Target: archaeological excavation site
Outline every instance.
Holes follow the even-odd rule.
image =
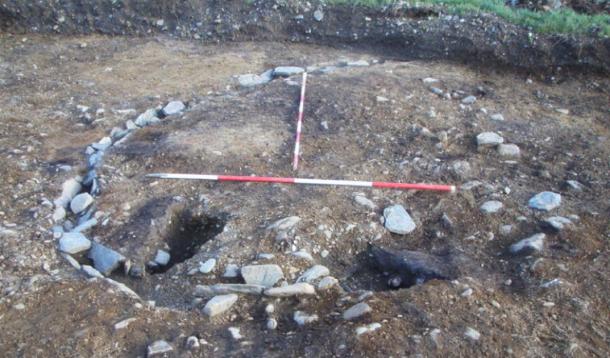
[[[6,357],[608,357],[610,345],[610,4],[595,0],[510,2],[498,0],[423,1],[163,0],[28,1],[0,0],[0,348]]]

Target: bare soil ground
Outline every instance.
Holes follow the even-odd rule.
[[[7,356],[145,356],[147,345],[161,338],[173,344],[175,356],[547,356],[604,357],[610,350],[609,323],[610,165],[610,79],[595,74],[547,77],[438,62],[400,61],[365,49],[264,42],[209,45],[166,38],[10,36],[0,36],[0,208],[0,323],[0,345]],[[162,272],[135,279],[116,271],[112,277],[137,291],[143,301],[127,297],[100,279],[90,279],[73,269],[58,254],[51,231],[52,200],[59,194],[62,181],[84,172],[84,148],[143,111],[174,99],[184,100],[189,106],[184,115],[166,117],[160,124],[139,130],[122,146],[109,151],[101,171],[103,182],[96,208],[110,217],[107,225],[95,227],[89,236],[124,254],[136,265],[152,260],[157,249],[178,244],[168,221],[186,210],[199,211],[222,226],[222,232],[207,241],[192,256]],[[145,173],[168,172],[293,176],[290,166],[299,90],[299,76],[244,90],[236,84],[235,75],[261,72],[279,65],[334,65],[344,59],[377,62],[368,67],[343,67],[326,74],[311,74],[308,85],[300,177],[450,183],[460,185],[479,180],[480,185],[453,195],[383,190],[150,180]],[[289,255],[295,248],[307,251],[339,280],[342,290],[322,292],[311,298],[272,300],[266,297],[242,295],[230,312],[211,320],[201,312],[204,301],[192,294],[196,285],[240,281],[221,277],[226,264],[277,263],[290,283],[313,263]],[[436,280],[400,290],[387,290],[387,277],[371,269],[365,251],[368,242],[386,247],[452,255],[458,260],[457,281]],[[379,221],[384,207],[401,203],[414,218],[418,229],[409,235],[390,234]],[[493,150],[477,151],[475,135],[493,130],[521,148],[520,160],[506,160]],[[545,251],[538,255],[514,257],[507,253],[508,245],[538,232],[548,232]],[[545,189],[563,194],[562,205],[551,214],[536,213],[527,207],[528,198]],[[295,215],[301,218],[294,232],[281,243],[265,228],[278,219]],[[342,320],[341,313],[367,291],[373,292],[366,300],[374,312],[354,322]],[[554,215],[579,215],[574,227],[557,234],[540,227],[540,219]],[[492,198],[505,203],[501,213],[483,216],[478,206]],[[318,315],[319,321],[300,327],[291,319],[295,309]],[[187,273],[212,256],[218,263],[213,275]],[[279,328],[266,330],[264,306],[273,301]],[[422,78],[438,78],[434,85],[459,97],[448,100],[432,93]],[[357,205],[352,198],[358,191],[378,205],[376,211]],[[185,348],[186,337],[193,335],[208,342],[195,351]],[[357,336],[354,328],[374,322],[382,324],[376,332]],[[455,161],[467,161],[472,170],[457,175],[452,168]],[[463,336],[468,326],[482,333],[477,342]],[[132,317],[137,319],[125,329],[116,331],[113,324]],[[461,106],[459,98],[471,94],[479,99],[471,106]],[[570,190],[565,181],[574,179],[584,184],[584,191]],[[243,339],[235,341],[226,328],[239,326]],[[540,285],[557,278],[563,283],[547,289]],[[501,236],[499,226],[513,224],[512,232]],[[256,259],[261,252],[276,255],[270,260]],[[489,120],[493,113],[503,113],[504,121]],[[450,228],[442,222],[443,213],[454,223]],[[421,127],[429,128],[431,135],[422,135]],[[473,295],[461,296],[468,287]]]

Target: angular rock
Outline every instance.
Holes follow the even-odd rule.
[[[470,164],[466,161],[456,161],[451,164],[451,171],[456,175],[458,179],[465,179],[470,177],[471,173],[471,168]]]
[[[216,259],[212,258],[207,260],[203,263],[200,263],[199,270],[201,273],[206,274],[210,273],[214,270],[216,263]]]
[[[364,302],[359,302],[361,303],[356,304],[348,309],[343,313],[343,319],[347,320],[351,320],[357,318],[358,318],[368,313],[372,312],[371,308],[368,304]]]
[[[62,206],[57,206],[52,216],[53,221],[56,223],[57,223],[64,220],[66,216],[66,211],[64,207]]]
[[[126,259],[124,256],[117,252],[100,244],[93,242],[91,248],[89,252],[88,257],[93,260],[95,269],[96,269],[104,275],[108,275],[118,268]]]
[[[297,280],[297,282],[305,282],[309,283],[321,277],[326,276],[330,274],[330,272],[328,268],[322,265],[314,265],[302,274]]]
[[[464,104],[468,105],[472,104],[476,101],[476,97],[471,95],[462,99],[462,104]]]
[[[64,233],[59,240],[59,251],[70,254],[76,254],[90,249],[91,245],[91,241],[82,234],[77,232],[72,232],[68,233]]]
[[[585,186],[581,183],[575,180],[567,180],[566,182],[569,188],[576,191],[580,192],[583,191],[584,187]]]
[[[222,276],[226,278],[234,278],[239,276],[240,274],[240,268],[238,265],[234,264],[229,264],[225,267],[225,271]]]
[[[326,276],[319,282],[317,288],[321,291],[327,290],[332,288],[338,284],[338,280],[334,277],[330,276]]]
[[[274,318],[269,318],[267,321],[266,325],[267,329],[271,330],[275,330],[276,329],[278,325],[277,320],[273,319]]]
[[[197,285],[194,292],[194,296],[204,297],[208,296],[229,294],[233,293],[246,294],[261,295],[265,288],[264,286],[248,284],[224,284],[216,284],[211,286]]]
[[[503,207],[503,203],[499,201],[495,200],[490,200],[492,201],[487,201],[480,206],[480,210],[485,214],[491,214],[499,212]]]
[[[310,315],[304,312],[300,311],[295,311],[293,317],[294,321],[299,325],[302,326],[309,323],[312,323],[318,320],[318,315],[314,314]]]
[[[311,262],[315,261],[314,260],[312,256],[307,252],[303,250],[299,250],[301,251],[291,252],[291,255],[308,261]]]
[[[74,228],[73,227],[72,232],[83,232],[88,230],[95,226],[98,222],[96,218],[91,218],[81,223]]]
[[[351,67],[366,67],[370,65],[369,62],[368,62],[364,60],[360,60],[356,61],[350,61],[346,62],[346,66]]]
[[[561,205],[561,195],[553,192],[546,191],[537,194],[529,200],[528,205],[531,208],[543,211],[549,211],[554,209]]]
[[[496,146],[503,143],[504,141],[503,137],[494,132],[484,132],[479,134],[476,138],[478,147],[483,147]]]
[[[112,139],[109,137],[103,137],[99,142],[91,144],[91,148],[92,147],[96,150],[100,151],[104,151],[112,145]]]
[[[162,355],[169,352],[173,351],[173,347],[167,342],[163,340],[158,340],[148,346],[147,351],[147,357],[150,357]]]
[[[505,157],[515,158],[520,156],[520,149],[517,145],[513,144],[501,144],[497,146],[498,153],[500,156]]]
[[[194,336],[189,336],[187,339],[185,344],[187,349],[192,350],[196,350],[200,348],[200,343],[198,338]]]
[[[163,113],[167,116],[168,116],[181,113],[186,107],[185,106],[183,102],[179,101],[170,101],[163,109]]]
[[[278,281],[284,277],[282,269],[277,265],[249,265],[241,268],[241,274],[247,284],[258,285],[264,286],[265,288],[269,288],[274,286]]]
[[[170,254],[167,252],[163,250],[157,250],[156,257],[155,255],[154,262],[158,264],[158,265],[165,266],[169,263],[170,259]]]
[[[62,193],[59,198],[54,201],[55,206],[67,207],[73,198],[81,191],[82,187],[80,182],[73,177],[62,184]]]
[[[139,127],[145,127],[160,122],[160,120],[157,116],[157,110],[155,109],[148,109],[143,113],[139,115],[135,121],[135,125]]]
[[[504,121],[504,118],[502,114],[498,113],[491,115],[490,118],[491,120],[498,121]]]
[[[321,10],[317,9],[319,10],[315,10],[313,16],[315,20],[319,22],[323,20],[324,16],[324,14]]]
[[[305,283],[297,283],[295,284],[289,285],[281,287],[269,288],[264,291],[265,295],[273,297],[286,297],[304,295],[315,295],[315,288],[311,284]]]
[[[367,208],[371,210],[375,210],[377,208],[376,204],[369,199],[361,195],[355,195],[354,197],[354,201],[358,204]]]
[[[567,227],[571,226],[573,224],[571,220],[565,217],[558,216],[554,216],[552,217],[546,218],[542,221],[542,225],[551,229],[558,232],[562,230]]]
[[[104,277],[99,271],[92,267],[88,265],[81,265],[81,268],[88,276],[93,277],[100,278],[104,278]]]
[[[543,233],[539,233],[527,238],[522,240],[510,246],[510,252],[514,254],[529,254],[542,251],[544,247],[544,243],[546,235]]]
[[[243,337],[240,332],[240,328],[236,327],[229,327],[228,330],[233,340],[239,340],[243,338]]]
[[[247,74],[239,76],[238,79],[239,84],[243,87],[251,87],[268,83],[273,79],[273,70],[269,70],[260,75],[252,74]]]
[[[470,327],[467,327],[465,331],[464,335],[468,338],[475,341],[479,340],[481,335],[478,331]]]
[[[374,266],[380,271],[395,275],[398,281],[393,284],[394,287],[409,287],[413,285],[422,283],[432,279],[439,279],[448,280],[456,278],[457,269],[451,262],[451,256],[438,256],[415,251],[401,250],[401,251],[386,249],[373,245],[369,244],[368,252],[373,259]]]
[[[382,327],[383,326],[379,323],[375,322],[367,325],[358,327],[356,328],[356,332],[357,336],[364,334],[373,332]]]
[[[138,319],[133,317],[121,321],[114,324],[114,329],[115,331],[127,328],[129,325],[131,323],[137,320]]]
[[[267,227],[267,230],[286,231],[288,231],[294,227],[301,219],[297,216],[291,216],[279,220],[275,222]]]
[[[77,195],[71,200],[70,204],[70,208],[72,212],[77,214],[85,210],[94,202],[94,198],[88,193],[82,193]]]
[[[385,220],[385,226],[390,232],[403,235],[411,232],[416,229],[416,225],[410,216],[407,212],[402,205],[397,204],[389,207],[385,208],[383,213]]]
[[[223,295],[216,296],[209,300],[203,308],[203,312],[208,316],[213,317],[222,313],[230,309],[233,304],[237,301],[238,297],[236,294],[229,294]]]
[[[276,77],[289,77],[304,72],[304,68],[300,67],[292,66],[279,66],[281,67],[276,67],[273,72],[273,76]]]
[[[81,266],[79,262],[71,256],[68,254],[62,253],[61,256],[65,258],[71,266],[77,270],[81,270]]]

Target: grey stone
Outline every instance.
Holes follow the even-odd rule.
[[[343,318],[346,320],[350,320],[361,317],[362,316],[373,311],[367,303],[361,302],[357,304],[356,304],[348,309],[343,313]]]
[[[91,241],[82,234],[77,232],[71,232],[67,233],[64,233],[59,240],[59,251],[70,254],[76,254],[90,249],[91,245]]]
[[[60,197],[54,201],[55,206],[67,207],[73,198],[81,191],[82,187],[80,181],[75,178],[71,178],[62,184],[62,193]]]
[[[162,266],[164,266],[168,264],[170,260],[170,254],[167,252],[163,250],[157,250],[156,257],[155,255],[154,262]]]
[[[431,92],[439,96],[443,96],[444,92],[439,88],[435,87],[431,87],[429,88]]]
[[[314,265],[302,274],[297,280],[297,282],[311,282],[321,277],[329,275],[330,272],[328,268],[322,265]]]
[[[297,283],[295,284],[289,285],[281,287],[269,288],[264,291],[265,295],[273,297],[286,297],[304,295],[315,295],[315,288],[311,284],[305,283]]]
[[[186,341],[186,345],[187,349],[192,350],[196,350],[200,348],[200,343],[198,338],[194,336],[189,336]]]
[[[239,84],[243,87],[251,87],[260,85],[265,84],[269,82],[273,79],[273,70],[269,70],[260,75],[252,74],[247,74],[239,76],[238,79]]]
[[[392,206],[385,208],[383,213],[385,220],[384,226],[391,232],[402,235],[410,233],[416,229],[416,225],[410,216],[407,212],[402,205],[397,204]]]
[[[346,62],[346,66],[353,67],[365,67],[369,66],[369,62],[368,62],[364,60],[360,60],[356,61],[350,61]]]
[[[72,267],[78,270],[82,269],[81,268],[81,266],[79,262],[70,255],[68,254],[62,253],[61,256],[64,257]]]
[[[294,227],[301,219],[297,216],[291,216],[279,220],[275,222],[267,227],[267,230],[286,231],[288,231]]]
[[[476,138],[478,147],[483,147],[496,146],[503,143],[504,141],[503,137],[494,132],[484,132],[479,134]]]
[[[173,347],[167,342],[163,340],[158,340],[148,346],[147,351],[147,357],[151,357],[161,355],[173,351]]]
[[[311,262],[315,261],[314,260],[312,256],[307,252],[303,250],[299,250],[301,251],[292,252],[291,255],[308,261]]]
[[[494,114],[493,113],[490,117],[491,120],[498,121],[504,121],[504,118],[502,114],[498,113]]]
[[[337,285],[339,281],[334,277],[330,276],[326,276],[321,280],[320,281],[317,286],[318,290],[322,291],[330,289]]]
[[[495,200],[490,200],[492,201],[487,201],[480,206],[480,210],[485,214],[491,214],[499,212],[503,207],[503,203],[499,201]]]
[[[354,197],[354,201],[358,204],[372,210],[374,210],[377,208],[376,204],[369,199],[361,195],[355,195]]]
[[[216,296],[209,300],[203,308],[203,312],[208,316],[213,317],[222,313],[226,311],[231,308],[238,298],[237,294],[228,294]]]
[[[476,97],[471,95],[462,99],[462,104],[464,104],[468,105],[472,104],[476,101]]]
[[[92,218],[83,222],[72,229],[72,232],[84,232],[90,229],[96,225],[98,224],[98,220],[94,218]]]
[[[511,225],[501,225],[499,229],[499,232],[501,236],[506,236],[510,235],[513,229],[513,226]]]
[[[88,265],[82,265],[81,268],[87,275],[91,277],[102,278],[104,277],[99,271],[92,267]]]
[[[278,325],[277,320],[273,319],[274,318],[269,318],[267,321],[266,325],[267,329],[271,330],[275,330],[276,329]]]
[[[439,80],[435,78],[427,77],[428,78],[423,78],[422,80],[424,84],[430,84],[439,82]]]
[[[321,10],[317,9],[319,10],[315,10],[313,16],[315,20],[319,22],[323,20],[324,16],[324,14]]]
[[[311,315],[301,311],[295,311],[293,316],[293,320],[299,325],[302,326],[306,324],[312,323],[318,320],[318,315],[314,314]]]
[[[571,220],[565,217],[557,216],[552,216],[554,217],[550,217],[543,220],[543,225],[552,229],[556,231],[560,231],[567,227],[571,226],[573,224]]]
[[[104,275],[108,275],[118,268],[126,259],[124,256],[117,252],[100,244],[93,242],[91,248],[89,252],[88,257],[93,260],[95,268]]]
[[[168,116],[181,113],[186,107],[185,106],[183,102],[179,101],[170,101],[163,109],[163,113]]]
[[[127,122],[126,120],[125,126],[128,131],[130,131],[130,132],[135,130],[139,128],[138,127],[132,120],[128,120]]]
[[[112,144],[112,139],[109,137],[103,137],[99,142],[91,144],[91,148],[92,146],[95,150],[102,151],[103,151],[110,147]]]
[[[148,110],[138,116],[135,121],[135,125],[139,127],[145,127],[160,122],[160,120],[157,116],[157,110],[155,109],[148,109]]]
[[[138,319],[133,317],[121,321],[114,324],[114,329],[115,331],[127,328],[129,325],[131,323],[137,320]]]
[[[554,209],[561,205],[561,195],[553,192],[546,191],[537,194],[529,200],[528,205],[531,208],[543,211],[549,211]]]
[[[77,214],[85,210],[94,202],[94,198],[88,193],[83,193],[76,195],[70,202],[70,208],[72,212]]]
[[[229,264],[225,267],[225,271],[223,275],[222,276],[226,278],[233,278],[238,277],[240,273],[240,269],[238,265],[234,264]]]
[[[567,183],[569,188],[571,189],[579,192],[583,191],[584,187],[585,186],[581,183],[575,180],[567,180],[566,183]]]
[[[513,144],[501,144],[497,146],[498,154],[503,157],[510,157],[512,158],[519,157],[521,153],[520,154],[520,149],[517,145]]]
[[[289,77],[304,72],[304,68],[300,67],[292,66],[279,66],[281,67],[276,67],[273,72],[273,76],[276,77]]]
[[[120,292],[128,296],[137,300],[140,300],[140,296],[124,284],[108,278],[103,279],[110,284],[116,289]]]
[[[241,274],[247,284],[260,285],[266,288],[273,287],[278,281],[284,277],[282,269],[277,265],[250,265],[241,267]]]
[[[520,253],[528,254],[534,252],[538,252],[542,251],[544,247],[544,243],[546,235],[543,233],[539,233],[527,238],[522,240],[510,246],[510,252],[514,254],[522,254]]]
[[[467,327],[464,334],[466,337],[474,341],[478,341],[480,339],[481,333],[476,330],[470,327]]]
[[[470,177],[472,171],[470,165],[467,161],[463,161],[459,160],[460,161],[456,161],[451,164],[451,171],[460,179],[464,179]]]
[[[212,258],[210,259],[209,259],[203,263],[200,263],[199,270],[201,273],[206,274],[210,273],[214,270],[216,263],[216,259]]]
[[[117,141],[121,139],[126,136],[129,132],[129,130],[118,128],[120,127],[113,127],[110,133],[110,137],[111,137],[113,141]]]
[[[53,221],[56,223],[60,222],[64,220],[66,216],[66,211],[64,207],[62,206],[57,206],[52,216]]]
[[[243,338],[243,337],[240,332],[240,328],[236,327],[229,327],[228,330],[233,340],[239,340]]]
[[[223,283],[209,286],[201,285],[197,285],[194,292],[194,296],[208,296],[229,294],[233,293],[246,294],[261,295],[266,287],[260,285],[244,284],[221,284]]]
[[[359,336],[363,334],[369,333],[373,332],[382,327],[383,326],[379,323],[375,322],[364,326],[360,326],[356,328],[356,334]]]

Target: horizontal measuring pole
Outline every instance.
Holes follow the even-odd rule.
[[[201,180],[227,182],[248,182],[271,183],[294,184],[317,185],[324,185],[364,187],[410,190],[422,190],[446,192],[452,193],[456,192],[456,186],[450,185],[415,183],[380,182],[372,181],[361,181],[341,180],[319,179],[292,178],[280,177],[241,176],[223,175],[186,174],[162,173],[147,174],[147,177],[165,179]]]

